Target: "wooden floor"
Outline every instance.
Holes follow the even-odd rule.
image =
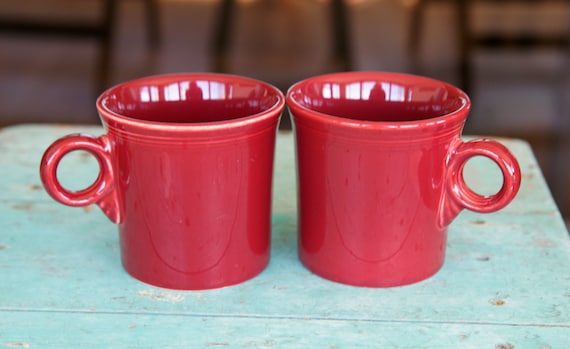
[[[538,52],[530,51],[522,54],[515,52],[500,53],[480,52],[474,58],[473,110],[464,133],[519,137],[530,140],[553,193],[565,215],[570,216],[570,137],[563,137],[555,142],[547,134],[554,128],[567,127],[565,134],[570,134],[570,54],[550,51]],[[94,102],[99,91],[96,86],[96,58],[99,46],[95,42],[57,38],[49,39],[0,33],[0,125],[35,122],[98,123]],[[235,11],[230,52],[228,59],[231,73],[250,76],[271,82],[284,90],[292,83],[305,77],[335,70],[329,63],[331,46],[328,17],[328,2],[324,0],[240,0]],[[151,49],[147,46],[143,6],[141,0],[122,0],[120,6],[114,36],[109,85],[145,75],[174,72],[211,71],[213,61],[209,49],[215,24],[214,19],[219,2],[212,0],[160,0],[160,48]],[[349,0],[350,42],[354,70],[377,70],[411,72],[408,47],[409,5],[412,1],[402,0]],[[434,5],[428,10],[421,53],[421,74],[458,84],[456,69],[457,49],[452,10],[445,5]],[[0,15],[78,18],[92,19],[97,17],[97,0],[3,0]],[[547,9],[539,13],[525,14],[518,20],[539,29],[566,30],[570,19],[565,12],[555,9]],[[501,21],[497,15],[491,16],[482,9],[475,18],[478,26],[503,24],[516,27],[516,22]]]

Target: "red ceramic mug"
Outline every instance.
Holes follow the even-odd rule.
[[[216,74],[175,74],[149,77],[123,83],[104,92],[97,100],[97,106],[106,134],[97,138],[86,135],[70,135],[54,142],[46,151],[41,163],[41,178],[48,193],[61,203],[72,206],[82,206],[96,203],[119,228],[122,262],[128,273],[141,281],[164,288],[193,290],[215,288],[235,284],[251,278],[262,271],[269,261],[272,176],[276,129],[285,103],[283,94],[271,85],[244,77]],[[100,166],[99,176],[90,187],[80,191],[70,191],[61,185],[57,177],[58,164],[65,155],[73,150],[86,150],[94,155]]]
[[[287,92],[287,102],[293,116],[297,148],[299,219],[299,258],[309,270],[327,279],[351,285],[374,287],[390,287],[418,282],[436,273],[443,264],[446,244],[446,227],[463,208],[479,212],[492,212],[500,209],[509,203],[517,193],[521,180],[520,169],[516,160],[504,146],[492,140],[484,139],[463,142],[460,137],[470,106],[470,100],[464,92],[446,83],[418,76],[377,72],[350,72],[319,76],[296,83]],[[496,194],[488,196],[478,195],[465,184],[462,174],[465,163],[473,156],[484,156],[494,161],[502,171],[504,185]]]

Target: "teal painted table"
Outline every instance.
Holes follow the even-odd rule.
[[[7,128],[0,131],[0,348],[167,348],[191,348],[417,348],[570,349],[570,244],[565,227],[527,144],[517,140],[503,140],[521,162],[524,178],[520,194],[509,207],[497,213],[484,215],[463,211],[450,227],[447,258],[441,271],[433,277],[415,285],[386,289],[357,288],[332,283],[311,274],[298,261],[296,253],[296,201],[293,134],[279,134],[275,171],[272,258],[267,270],[252,280],[234,287],[200,292],[177,292],[152,287],[134,280],[125,273],[120,264],[117,229],[96,207],[83,209],[63,206],[49,198],[39,182],[38,165],[44,149],[55,139],[65,134],[80,131],[98,135],[104,131],[100,127],[30,125]],[[71,187],[90,183],[97,170],[96,161],[76,151],[62,163],[61,179]],[[466,175],[474,187],[491,189],[501,184],[480,173],[499,171],[486,161],[475,159],[469,163]]]

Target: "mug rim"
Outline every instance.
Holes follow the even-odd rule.
[[[105,125],[110,121],[117,125],[123,125],[135,128],[140,128],[158,130],[168,132],[180,132],[197,131],[201,132],[212,131],[218,131],[222,129],[235,129],[262,122],[264,120],[279,117],[280,113],[285,104],[285,97],[282,91],[273,85],[264,81],[239,75],[219,73],[203,72],[189,72],[185,73],[171,73],[151,75],[130,80],[119,83],[110,87],[100,94],[96,101],[96,106]],[[194,122],[167,122],[140,119],[115,112],[105,105],[105,101],[116,91],[121,88],[142,83],[175,82],[197,80],[199,79],[211,81],[216,79],[217,80],[252,83],[264,87],[276,97],[275,103],[268,108],[257,113],[235,118],[216,121]]]
[[[301,80],[289,87],[286,94],[286,102],[289,107],[303,112],[303,118],[326,124],[344,127],[388,130],[393,129],[399,130],[406,129],[415,129],[418,127],[423,127],[458,121],[465,118],[471,107],[471,103],[470,99],[466,93],[458,87],[446,82],[424,76],[412,74],[378,71],[350,71],[346,72],[340,72],[317,75]],[[321,81],[334,82],[335,80],[340,81],[353,80],[362,80],[365,78],[372,80],[387,82],[404,79],[410,79],[417,80],[431,84],[436,84],[444,86],[449,89],[456,91],[461,104],[458,108],[444,114],[418,120],[404,121],[380,121],[356,119],[325,113],[306,106],[299,102],[295,95],[302,86]]]

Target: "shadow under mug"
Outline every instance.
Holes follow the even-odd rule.
[[[96,203],[119,228],[122,263],[127,272],[140,281],[165,288],[195,290],[222,287],[242,282],[260,273],[269,262],[270,244],[272,173],[276,131],[284,104],[284,95],[276,88],[263,82],[243,77],[218,74],[173,74],[148,77],[127,82],[111,88],[99,97],[96,105],[106,133],[98,138],[80,134],[69,135],[54,142],[45,152],[40,167],[41,178],[47,191],[55,200],[70,206],[82,206]],[[75,149],[89,151],[98,161],[101,170],[94,183],[84,190],[71,191],[63,187],[56,176],[60,159]]]
[[[340,283],[371,287],[392,287],[418,282],[436,273],[443,266],[448,225],[463,208],[484,213],[501,209],[514,198],[520,186],[521,176],[518,162],[503,145],[488,139],[478,139],[463,143],[460,137],[470,106],[470,100],[464,92],[446,83],[423,77],[403,74],[376,72],[350,72],[318,76],[296,83],[287,92],[287,103],[292,113],[297,149],[299,220],[299,256],[303,264],[315,274]],[[488,196],[479,195],[468,187],[463,178],[463,167],[474,156],[489,157],[502,170],[503,186],[496,194]]]

